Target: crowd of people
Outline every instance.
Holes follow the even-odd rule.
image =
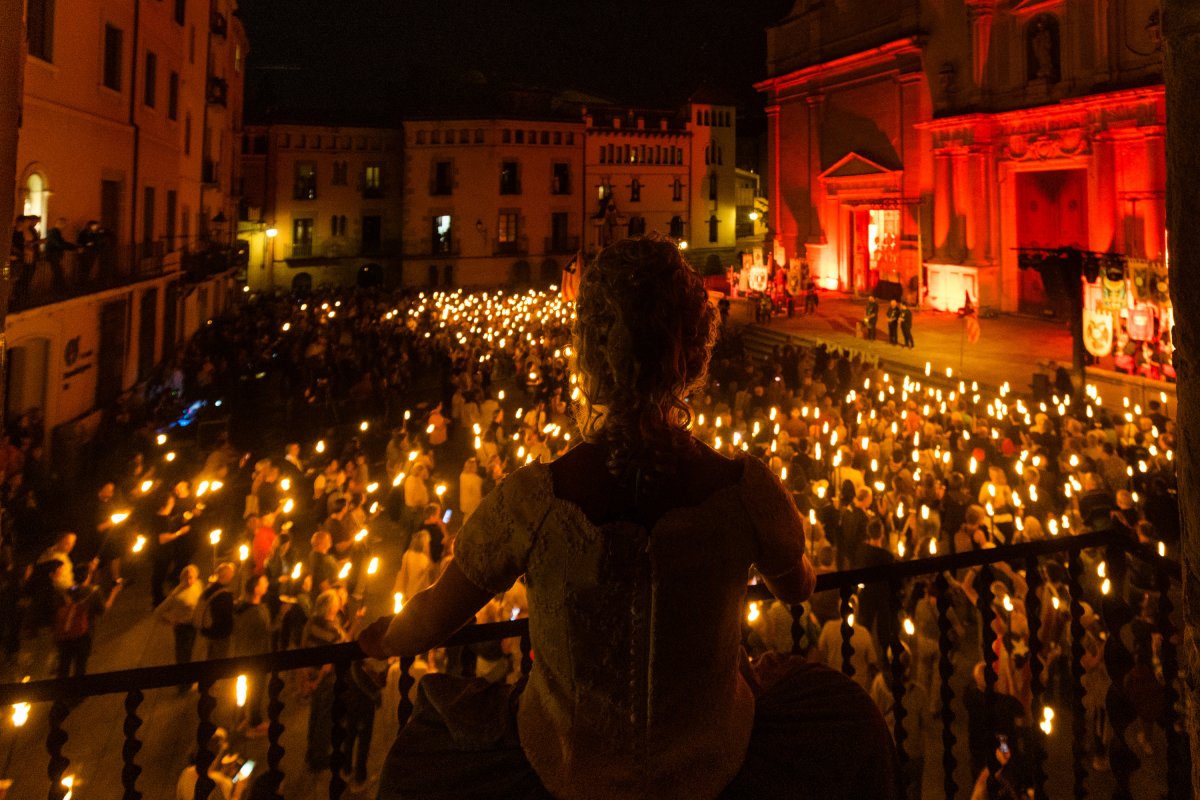
[[[552,461],[573,444],[572,307],[551,293],[391,294],[349,290],[301,297],[260,297],[203,327],[157,378],[109,412],[97,446],[92,487],[70,516],[49,511],[64,481],[45,461],[35,413],[0,442],[6,516],[1,623],[10,677],[83,674],[99,619],[121,594],[132,594],[173,631],[177,662],[347,641],[353,636],[384,546],[401,553],[391,592],[396,607],[435,581],[454,555],[454,532],[506,475],[531,460]],[[1093,387],[1077,386],[1041,405],[953,378],[900,376],[851,354],[788,345],[758,364],[745,355],[738,331],[724,330],[714,355],[708,386],[690,398],[694,436],[722,454],[753,453],[784,481],[805,518],[808,548],[821,572],[1106,530],[1171,554],[1179,538],[1174,471],[1175,426],[1161,400],[1105,406]],[[1042,557],[1035,581],[1023,563],[996,564],[990,573],[991,614],[980,614],[981,568],[907,582],[898,596],[884,584],[865,585],[851,601],[852,675],[890,716],[897,692],[890,661],[899,654],[906,665],[903,693],[911,785],[920,787],[924,735],[940,711],[941,618],[949,618],[954,669],[966,677],[972,768],[992,797],[1030,785],[1029,738],[1048,712],[1034,705],[1031,661],[1040,660],[1045,706],[1066,704],[1071,689],[1070,597],[1065,556]],[[1143,563],[1105,563],[1103,552],[1083,552],[1082,596],[1087,720],[1092,767],[1106,770],[1113,739],[1126,737],[1109,705],[1134,698],[1139,713],[1129,741],[1145,755],[1165,718],[1158,575]],[[816,595],[797,612],[777,602],[749,606],[745,640],[750,651],[798,649],[841,670],[845,613],[837,592]],[[365,783],[375,708],[397,666],[368,661],[356,665],[350,685],[352,776]],[[315,771],[329,766],[334,675],[328,667],[298,676],[291,688],[311,700],[305,763]],[[521,658],[510,642],[431,652],[420,668],[515,680]],[[1121,639],[1100,611],[1116,595],[1134,608],[1130,664],[1114,676],[1103,651]],[[265,676],[248,676],[245,732],[265,736]],[[478,615],[478,623],[517,617],[526,608],[520,583]],[[208,443],[192,434],[202,419],[228,412],[231,424]],[[127,587],[130,558],[149,560],[149,587]],[[1040,614],[1036,652],[1031,649],[1026,603],[1035,590]],[[1006,703],[983,709],[989,682]],[[995,641],[991,659],[983,660],[983,641]]]

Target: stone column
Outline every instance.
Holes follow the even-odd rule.
[[[1185,675],[1183,694],[1190,743],[1193,792],[1200,787],[1200,374],[1196,374],[1200,351],[1200,318],[1192,311],[1200,306],[1200,226],[1195,225],[1194,210],[1200,207],[1200,70],[1200,5],[1191,0],[1163,0],[1167,121],[1167,220],[1171,232],[1170,291],[1174,308],[1188,310],[1176,316],[1174,365],[1177,371],[1178,481],[1182,539],[1184,628],[1179,656]]]
[[[969,201],[967,211],[968,263],[981,264],[990,260],[990,254],[988,201],[989,185],[987,175],[986,152],[974,148],[966,155]]]
[[[782,221],[783,208],[781,200],[781,189],[780,182],[782,153],[780,146],[780,106],[776,103],[771,103],[766,107],[767,123],[767,139],[768,143],[767,154],[767,194],[770,204],[770,228],[777,239],[784,236]],[[785,247],[790,255],[795,253],[794,242],[785,241]]]
[[[1145,251],[1146,257],[1151,260],[1162,260],[1165,256],[1165,210],[1164,206],[1166,178],[1165,174],[1164,137],[1161,132],[1147,134],[1145,139],[1146,187],[1146,196],[1143,207],[1143,216]]]
[[[952,157],[953,171],[953,207],[952,236],[953,246],[948,252],[954,260],[961,262],[967,260],[977,236],[977,223],[972,212],[973,193],[968,172],[968,157],[965,151],[954,152]]]
[[[1095,205],[1089,221],[1090,235],[1092,249],[1100,251],[1118,251],[1118,232],[1116,226],[1118,213],[1114,166],[1114,146],[1110,135],[1101,133],[1095,136],[1092,141],[1093,159],[1093,168],[1095,175]]]
[[[823,242],[824,238],[818,195],[822,193],[816,177],[822,172],[821,155],[821,128],[823,120],[824,95],[816,94],[807,97],[809,127],[808,146],[809,164],[808,175],[810,204],[808,242]]]
[[[934,231],[934,254],[936,258],[945,260],[950,258],[949,250],[953,205],[952,174],[952,159],[948,152],[938,151],[935,156]]]

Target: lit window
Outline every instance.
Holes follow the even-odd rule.
[[[368,164],[364,166],[363,181],[363,193],[365,197],[381,197],[383,194],[382,175],[382,166],[378,164]]]
[[[499,214],[497,229],[497,241],[502,244],[516,244],[518,236],[518,214],[515,212],[503,212]]]
[[[451,245],[451,215],[437,215],[432,218],[432,247],[431,252],[434,254],[449,254],[452,252]]]
[[[317,183],[315,162],[307,161],[297,161],[294,167],[294,199],[301,200],[310,200],[316,198]]]

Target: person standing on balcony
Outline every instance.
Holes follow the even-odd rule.
[[[764,463],[749,455],[727,459],[692,437],[686,397],[704,383],[717,325],[701,280],[670,241],[651,237],[618,242],[602,252],[581,280],[573,342],[582,401],[579,416],[583,442],[551,464],[535,462],[519,469],[487,496],[456,538],[454,560],[433,586],[410,600],[400,614],[375,621],[358,640],[365,653],[378,658],[422,653],[441,642],[525,574],[535,662],[527,683],[486,685],[443,674],[423,677],[413,723],[402,729],[382,771],[380,799],[431,796],[430,791],[566,798],[702,798],[729,791],[739,796],[774,796],[804,785],[813,796],[894,797],[894,753],[883,719],[867,694],[835,670],[784,657],[750,666],[740,648],[746,575],[753,564],[779,599],[794,605],[809,597],[817,578],[804,552],[803,521],[786,489]],[[427,755],[431,747],[449,754],[433,762]],[[789,755],[783,763],[765,752]]]
[[[78,251],[79,247],[67,241],[63,233],[63,229],[68,222],[65,218],[59,217],[48,231],[44,247],[46,259],[51,267],[54,291],[57,296],[65,296],[68,292],[68,287],[63,270],[62,264],[65,253]]]
[[[104,234],[98,221],[89,219],[77,238],[77,245],[79,249],[78,270],[76,281],[82,287],[90,285],[92,281],[92,273],[94,269],[104,242]]]
[[[36,215],[23,215],[18,218],[13,238],[13,253],[16,257],[19,267],[13,291],[14,304],[22,308],[28,304],[30,290],[35,274],[38,251],[42,241],[36,227],[41,218]]]

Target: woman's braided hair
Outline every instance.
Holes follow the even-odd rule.
[[[675,471],[680,451],[688,444],[691,411],[684,398],[705,383],[710,354],[716,335],[717,318],[701,279],[669,240],[654,235],[619,241],[603,250],[581,276],[573,335],[575,366],[581,396],[575,412],[583,440],[604,445],[608,451],[608,470],[626,482],[637,476],[650,483]]]

